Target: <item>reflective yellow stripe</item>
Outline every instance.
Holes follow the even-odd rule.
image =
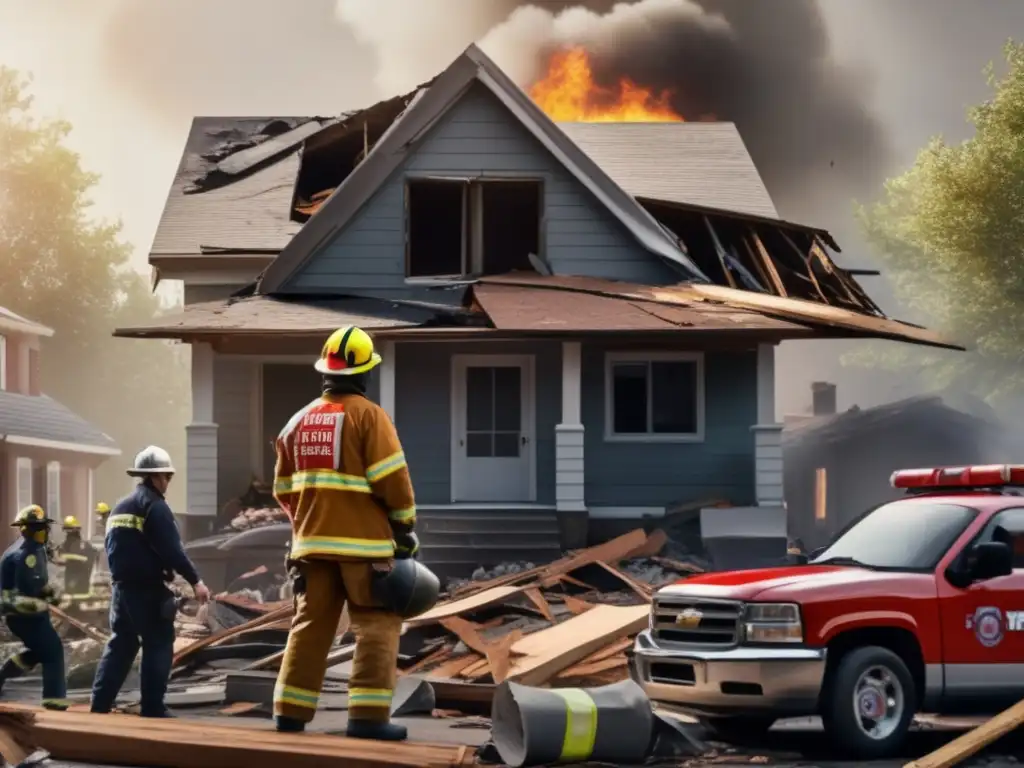
[[[65,710],[71,706],[72,702],[66,699],[42,699],[42,706],[45,708],[61,710]]]
[[[85,600],[89,599],[93,597],[93,593],[81,593],[77,594],[64,595],[66,598],[72,600]]]
[[[13,602],[17,611],[23,613],[38,613],[48,610],[47,604],[42,599],[20,596],[16,596]]]
[[[65,561],[76,562],[88,562],[88,557],[82,555],[70,554],[65,554],[60,557]]]
[[[550,692],[562,698],[566,705],[566,727],[559,762],[574,762],[587,760],[592,754],[596,737],[598,713],[596,704],[587,692],[581,689],[567,688],[565,689],[551,689]]]
[[[394,543],[390,540],[373,540],[338,537],[315,536],[293,539],[291,557],[295,559],[313,555],[337,555],[372,558],[391,558],[394,554]]]
[[[292,476],[280,477],[275,480],[273,493],[276,495],[281,495],[291,493],[293,485]]]
[[[3,590],[0,593],[0,599],[5,603],[9,603],[13,602],[14,594],[12,590]]]
[[[23,657],[23,653],[18,653],[11,659],[14,664],[18,667],[24,671],[31,671],[34,665],[31,665],[26,662]]]
[[[399,470],[407,466],[406,460],[403,451],[399,451],[382,460],[371,465],[366,471],[366,479],[371,483],[375,483]]]
[[[300,493],[308,489],[337,490],[365,493],[371,493],[369,483],[363,478],[331,470],[306,470],[297,472],[292,475],[289,493]]]
[[[392,700],[393,690],[387,689],[349,688],[349,707],[359,706],[364,707],[386,707],[390,708]]]
[[[416,507],[415,506],[404,509],[396,510],[391,510],[389,513],[389,519],[393,521],[408,524],[414,523],[416,519]]]
[[[317,708],[320,694],[315,691],[289,686],[278,683],[275,687],[273,699],[275,704],[286,704],[313,709]]]
[[[128,514],[110,515],[107,521],[106,531],[109,532],[116,528],[131,528],[142,531],[145,521],[144,517]]]

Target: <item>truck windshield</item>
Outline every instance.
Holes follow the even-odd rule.
[[[871,568],[901,570],[928,570],[934,568],[945,553],[978,513],[975,509],[952,504],[930,502],[926,499],[905,499],[880,506],[857,521],[812,562],[816,564],[833,563]]]

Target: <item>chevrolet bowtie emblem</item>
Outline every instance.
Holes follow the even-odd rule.
[[[678,615],[675,620],[675,624],[680,627],[693,628],[699,626],[703,617],[703,613],[697,609],[691,608],[687,608]]]

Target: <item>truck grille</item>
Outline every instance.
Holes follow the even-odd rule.
[[[656,639],[671,642],[707,646],[735,646],[740,640],[740,624],[744,606],[738,602],[701,599],[682,596],[666,596],[655,600],[653,607],[653,634]]]

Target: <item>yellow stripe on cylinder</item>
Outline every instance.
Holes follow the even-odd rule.
[[[588,759],[593,752],[597,730],[598,713],[596,704],[590,695],[583,689],[571,688],[569,689],[552,689],[550,692],[562,698],[566,705],[566,727],[559,762],[576,762]]]

